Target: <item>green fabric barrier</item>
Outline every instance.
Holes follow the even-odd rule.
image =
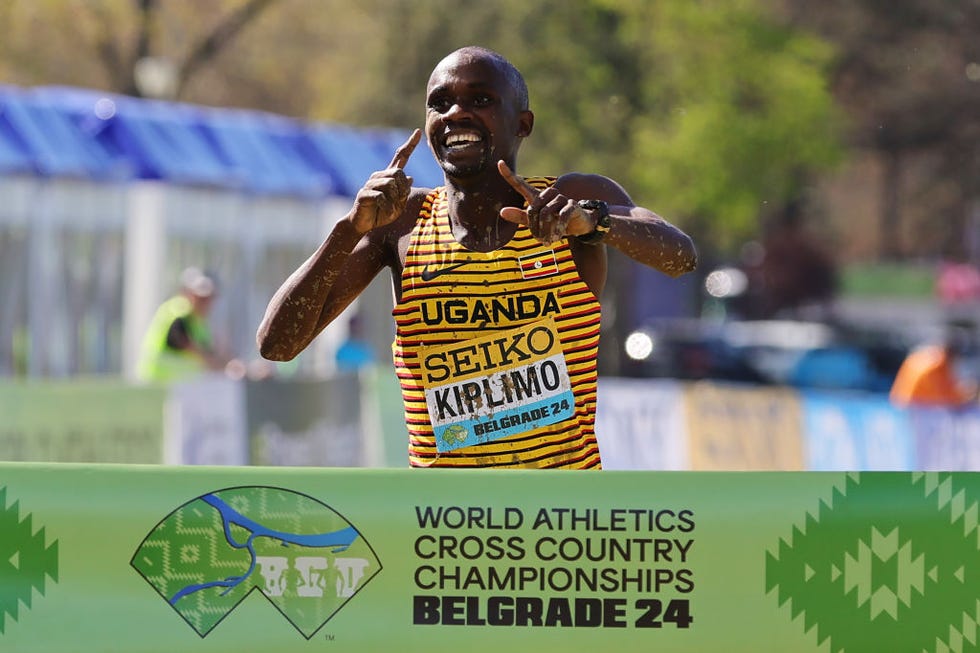
[[[69,381],[23,382],[0,382],[0,460],[48,462],[160,463],[163,455],[163,408],[166,395],[165,386],[133,386],[118,380],[73,379]]]
[[[22,653],[60,651],[83,653],[294,651],[579,651],[764,652],[977,650],[980,597],[978,541],[979,475],[942,473],[512,472],[497,471],[191,467],[0,463],[0,650]]]

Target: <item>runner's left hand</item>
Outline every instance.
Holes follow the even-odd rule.
[[[524,179],[513,172],[502,159],[498,164],[498,170],[508,183],[523,196],[527,203],[527,208],[505,207],[499,212],[501,217],[511,222],[526,226],[537,240],[549,245],[565,237],[591,233],[595,227],[592,217],[578,205],[577,201],[550,187],[540,192],[528,184]]]

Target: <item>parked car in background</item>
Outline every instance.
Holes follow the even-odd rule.
[[[911,336],[878,328],[786,320],[717,321],[698,319],[670,319],[650,322],[629,336],[626,342],[626,376],[697,380],[706,379],[729,382],[816,388],[887,392],[902,361],[912,345]]]

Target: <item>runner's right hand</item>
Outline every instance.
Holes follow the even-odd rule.
[[[364,234],[373,229],[389,224],[399,217],[405,208],[411,190],[413,179],[405,174],[404,168],[421,138],[421,131],[417,128],[409,138],[396,152],[388,168],[373,173],[355,197],[354,205],[348,218],[358,233]]]

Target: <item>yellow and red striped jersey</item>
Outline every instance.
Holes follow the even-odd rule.
[[[403,397],[409,437],[409,461],[412,466],[599,469],[602,464],[594,431],[600,315],[599,301],[579,275],[566,240],[544,246],[522,225],[507,244],[492,252],[477,252],[461,246],[452,234],[445,188],[435,189],[426,197],[411,236],[401,280],[402,297],[393,310],[396,331],[392,354]],[[554,177],[527,178],[528,183],[539,189],[554,184]]]

